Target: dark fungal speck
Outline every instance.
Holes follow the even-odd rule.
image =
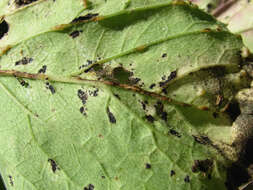
[[[107,113],[110,123],[115,124],[116,123],[116,119],[112,112],[110,111],[109,106],[107,109]]]
[[[88,98],[87,94],[83,91],[80,89],[79,89],[77,94],[80,100],[82,101],[83,105],[87,103],[86,102]]]
[[[194,136],[193,134],[193,137],[195,141],[196,142],[200,144],[204,144],[204,145],[208,144],[212,144],[211,140],[206,136]]]
[[[94,61],[88,60],[87,61],[88,65],[92,64],[93,62]]]
[[[145,117],[149,122],[153,123],[154,121],[154,120],[153,116],[149,115],[146,115]]]
[[[15,1],[16,5],[21,6],[30,4],[37,1],[38,0],[15,0],[14,3]]]
[[[164,58],[168,56],[166,55],[168,54],[164,53],[162,54],[162,58]]]
[[[34,59],[30,58],[25,57],[20,60],[15,62],[15,66],[22,65],[26,65],[32,62],[33,60]]]
[[[9,27],[8,23],[4,20],[0,23],[0,39],[5,35],[8,33],[9,29]]]
[[[154,84],[151,84],[149,88],[152,89],[157,85],[153,83]]]
[[[14,184],[13,179],[11,175],[8,176],[10,185],[13,186]]]
[[[54,174],[58,168],[59,169],[56,163],[53,159],[48,159],[48,161],[51,165],[51,167]]]
[[[46,82],[46,88],[49,89],[52,94],[56,94],[54,93],[56,92],[54,87],[48,82]]]
[[[81,108],[79,109],[81,114],[86,115],[85,110],[86,109],[82,106],[83,107],[79,107]]]
[[[20,85],[26,88],[29,87],[29,83],[25,81],[21,78],[17,78],[18,82],[19,80]]]
[[[213,161],[209,159],[204,159],[206,160],[194,160],[194,164],[192,166],[192,172],[196,173],[197,172],[203,172],[205,173],[209,171],[213,165]]]
[[[174,176],[176,174],[174,170],[171,170],[170,172],[170,176]]]
[[[101,176],[102,179],[105,179],[105,176]]]
[[[172,71],[168,77],[166,81],[160,82],[159,85],[161,87],[165,86],[166,84],[175,78],[176,78],[177,74],[177,71]]]
[[[82,31],[82,30],[79,31],[77,30],[72,32],[68,35],[73,38],[73,39],[79,36]]]
[[[146,162],[145,168],[147,169],[151,169],[151,164],[147,163]]]
[[[158,101],[154,106],[157,114],[162,120],[167,121],[167,113],[163,110],[164,108],[163,104],[161,103],[163,102]]]
[[[177,137],[180,138],[181,136],[178,132],[172,129],[171,128],[169,132],[172,136],[173,135]]]
[[[141,101],[140,103],[141,103],[143,111],[144,110],[146,110],[146,103]]]
[[[37,72],[40,73],[45,73],[47,68],[47,66],[45,65],[41,66],[43,67]]]
[[[94,188],[95,188],[93,184],[90,184],[86,187],[84,187],[84,190],[94,190]]]
[[[71,23],[73,23],[85,21],[92,19],[95,17],[96,17],[100,14],[96,13],[88,13],[87,15],[78,17],[79,18],[75,18]]]
[[[98,96],[99,89],[95,89],[97,90],[93,91],[92,95],[95,97]]]
[[[190,182],[190,177],[187,175],[184,179],[185,182],[188,183]]]
[[[120,100],[121,99],[119,95],[114,93],[113,95],[118,99]]]
[[[140,81],[142,80],[139,78],[131,78],[131,80],[130,80],[132,84],[136,84]]]

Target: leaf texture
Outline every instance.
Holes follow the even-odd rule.
[[[233,118],[226,113],[229,104],[240,89],[249,87],[250,81],[239,66],[241,62],[240,50],[243,46],[240,38],[228,32],[225,26],[189,3],[161,1],[88,1],[59,1],[38,1],[20,8],[4,18],[9,25],[9,30],[1,40],[2,54],[0,58],[0,105],[2,121],[0,125],[0,166],[3,177],[8,189],[40,190],[49,189],[82,190],[94,189],[99,190],[128,190],[132,189],[141,190],[171,189],[186,190],[190,189],[201,190],[225,189],[226,169],[232,161],[237,160],[240,147],[233,144],[238,137]],[[33,28],[21,30],[20,22]],[[73,9],[66,9],[70,4]],[[5,14],[6,8],[1,12]]]

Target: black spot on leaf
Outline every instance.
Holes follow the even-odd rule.
[[[177,137],[180,138],[181,136],[178,132],[172,129],[171,128],[169,132],[172,136],[173,135]]]
[[[32,62],[33,60],[34,59],[30,58],[25,57],[20,60],[15,62],[15,66],[22,65],[26,65]]]
[[[190,177],[187,175],[184,179],[185,182],[188,183],[190,182]]]
[[[80,113],[84,115],[86,115],[85,109],[82,105],[82,107],[80,107]]]
[[[43,67],[37,72],[40,73],[45,73],[47,68],[47,66],[45,65],[41,66]]]
[[[177,71],[172,71],[174,72],[171,72],[166,81],[160,82],[159,85],[161,87],[165,86],[166,84],[175,78],[176,78],[177,74]]]
[[[112,124],[115,124],[116,123],[116,119],[112,112],[111,112],[109,108],[107,108],[107,113],[109,120]]]
[[[27,5],[33,2],[36,2],[38,0],[15,0],[16,5],[20,6]]]
[[[121,99],[119,95],[114,93],[113,95],[118,99],[120,100]]]
[[[170,176],[174,176],[176,174],[174,170],[171,170],[170,172]]]
[[[58,168],[59,170],[59,168],[56,163],[53,159],[48,159],[49,164],[50,163],[53,173],[55,173]]]
[[[146,115],[145,117],[149,122],[153,123],[154,121],[154,120],[153,116],[149,115]]]
[[[79,36],[82,31],[81,29],[80,31],[76,30],[77,31],[74,31],[68,35],[71,36],[73,39]]]
[[[194,136],[193,134],[193,137],[195,141],[196,142],[200,144],[208,145],[212,144],[211,140],[206,136]]]
[[[0,39],[5,35],[8,33],[9,29],[9,27],[8,23],[4,20],[0,23]]]
[[[29,86],[29,83],[20,78],[18,78],[18,80],[21,85],[22,86],[26,88]]]
[[[86,187],[84,187],[84,190],[94,190],[95,186],[94,188],[94,185],[90,184]]]
[[[49,89],[52,94],[56,94],[54,93],[56,92],[54,87],[48,82],[46,84],[46,88]]]
[[[94,13],[88,13],[87,15],[78,17],[79,18],[75,18],[72,22],[73,23],[84,21],[86,21],[98,16],[100,14],[96,13],[92,14]]]
[[[168,54],[164,53],[162,54],[162,58],[164,58],[168,56],[166,55]]]
[[[167,121],[167,113],[163,110],[164,108],[163,104],[161,104],[163,103],[159,101],[155,104],[154,108],[155,107],[156,112],[159,117],[165,121]]]
[[[207,172],[211,169],[213,165],[213,161],[209,159],[204,159],[206,160],[195,160],[193,165],[192,168],[192,172],[202,172],[206,173]]]
[[[154,84],[151,84],[149,88],[152,89],[157,85],[153,83]]]
[[[14,184],[13,179],[11,175],[8,176],[10,185],[13,186]]]
[[[83,105],[87,103],[86,102],[88,98],[87,94],[83,91],[80,89],[79,89],[77,94],[80,100],[82,101]]]
[[[147,163],[146,162],[145,168],[147,169],[151,169],[151,164]]]

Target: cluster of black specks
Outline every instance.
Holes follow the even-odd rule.
[[[146,115],[145,117],[149,122],[153,123],[154,121],[154,117],[150,115]]]
[[[169,82],[175,78],[176,78],[177,74],[177,71],[172,71],[174,72],[171,72],[169,76],[168,75],[167,80],[165,77],[161,77],[163,78],[161,79],[166,81],[159,82],[159,86],[162,87],[164,86]]]
[[[115,124],[116,123],[116,119],[112,112],[110,111],[109,106],[107,109],[107,113],[110,123]]]
[[[50,163],[53,173],[55,173],[57,169],[59,170],[60,169],[57,165],[55,161],[52,159],[48,159],[49,164]]]
[[[88,98],[88,96],[85,92],[80,89],[79,89],[77,93],[78,98],[82,101],[83,106],[82,107],[81,106],[79,110],[81,114],[86,115],[86,111],[85,113],[86,110],[84,106],[85,105]]]
[[[13,186],[14,184],[13,179],[11,175],[8,176],[10,185]]]
[[[49,89],[52,94],[56,94],[54,93],[56,92],[54,87],[48,82],[46,82],[46,89]]]
[[[32,2],[36,2],[38,0],[15,0],[16,5],[21,6],[31,4]]]
[[[142,80],[139,78],[131,78],[130,80],[131,84],[136,84],[140,81]]]
[[[43,65],[41,69],[39,69],[38,73],[43,74],[41,73],[46,73],[47,66],[45,65]]]
[[[190,182],[190,177],[187,175],[184,179],[185,182],[188,183]]]
[[[146,163],[145,166],[146,169],[151,169],[151,164],[150,163]]]
[[[153,84],[150,85],[149,88],[152,89],[157,85],[153,83]]]
[[[93,91],[88,91],[88,93],[89,95],[94,97],[98,96],[99,89],[97,88]]]
[[[166,55],[168,54],[164,53],[162,54],[162,58],[164,58],[168,56]]]
[[[208,145],[212,144],[211,140],[206,136],[194,136],[193,134],[193,137],[195,141],[196,142],[200,144]]]
[[[171,177],[175,175],[176,174],[174,170],[172,170],[171,169],[170,174]]]
[[[73,38],[73,39],[79,36],[81,32],[82,33],[84,31],[81,30],[76,30],[72,32],[68,35]]]
[[[164,111],[164,107],[162,103],[163,102],[158,101],[154,106],[157,114],[162,120],[167,121],[167,114],[168,116],[167,112]]]
[[[147,100],[143,101],[139,100],[140,104],[141,102],[142,108],[145,112],[148,104],[148,101]]]
[[[84,187],[84,190],[94,190],[95,189],[94,185],[90,184],[86,187]]]
[[[20,78],[18,78],[18,80],[21,86],[25,87],[25,88],[29,87],[29,83]]]
[[[202,172],[206,173],[211,169],[213,165],[213,161],[209,159],[204,159],[206,160],[194,160],[194,164],[192,166],[192,172],[196,173],[197,172]]]
[[[84,64],[79,67],[79,69],[81,69],[86,67],[92,64],[94,62],[90,60],[87,60],[87,64]],[[91,66],[90,68],[85,71],[85,73],[89,72],[92,68]]]
[[[4,20],[0,23],[0,39],[5,35],[8,33],[9,29],[9,27],[8,23]]]
[[[15,62],[15,66],[22,65],[26,65],[32,62],[34,60],[31,58],[24,57],[20,60]]]
[[[96,13],[88,13],[87,15],[78,17],[79,18],[75,18],[72,22],[73,23],[85,21],[92,19],[95,17],[96,17],[100,14]]]
[[[88,98],[87,94],[83,91],[80,89],[79,89],[77,93],[78,96],[81,101],[82,101],[83,105],[85,105]]]
[[[182,136],[176,131],[172,129],[170,129],[169,134],[173,135],[179,138]]]

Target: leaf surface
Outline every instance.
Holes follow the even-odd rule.
[[[0,57],[0,88],[0,105],[2,122],[0,126],[0,169],[8,189],[69,189],[77,190],[86,189],[111,190],[122,189],[126,190],[135,189],[140,190],[149,189],[202,190],[225,189],[226,167],[237,158],[240,147],[231,146],[237,138],[232,118],[224,111],[239,90],[249,86],[250,81],[242,72],[238,66],[241,62],[240,51],[243,46],[240,38],[228,32],[225,26],[193,6],[182,2],[165,3],[165,1],[138,1],[109,1],[105,3],[101,1],[87,2],[87,11],[71,1],[78,11],[73,10],[63,19],[52,19],[46,26],[38,22],[39,28],[23,35],[15,25],[11,32],[21,35],[14,37],[9,32],[1,39],[3,43],[15,45]],[[32,15],[28,11],[42,10],[46,3],[59,7],[56,1],[39,1],[12,15],[17,20],[16,14]],[[100,13],[87,21],[85,14]],[[67,24],[62,28],[52,29],[52,25]],[[116,5],[117,9],[110,9]],[[74,14],[76,18],[72,23]]]

